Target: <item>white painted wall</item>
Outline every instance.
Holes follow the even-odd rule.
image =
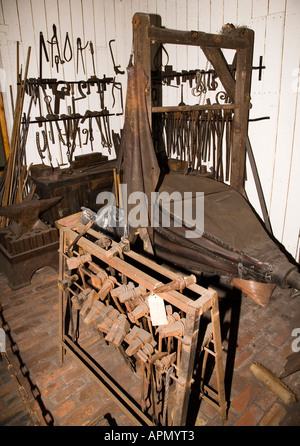
[[[16,42],[20,41],[20,62],[24,68],[28,45],[32,46],[32,51],[28,77],[39,77],[39,34],[42,30],[45,39],[51,39],[53,23],[57,26],[59,42],[63,42],[67,31],[73,46],[73,60],[59,67],[59,73],[44,61],[43,77],[54,77],[67,80],[80,80],[93,74],[90,53],[85,51],[86,77],[79,66],[78,74],[76,68],[76,40],[79,36],[83,42],[93,41],[95,51],[96,75],[115,76],[108,46],[109,40],[115,39],[113,46],[117,63],[125,70],[129,60],[132,42],[131,20],[136,11],[161,15],[162,25],[169,28],[217,33],[226,22],[247,26],[255,30],[255,41],[253,65],[258,65],[260,55],[267,68],[263,72],[262,81],[258,81],[258,72],[253,70],[252,87],[252,107],[249,118],[269,117],[269,119],[249,123],[249,134],[262,184],[274,234],[292,255],[299,260],[299,243],[300,213],[299,209],[300,169],[299,88],[300,0],[64,0],[0,0],[0,47],[1,87],[3,92],[9,131],[12,127],[12,111],[9,90],[10,84],[16,98]],[[170,61],[174,68],[185,69],[205,68],[206,61],[198,49],[192,48],[168,46]],[[35,145],[35,128],[31,129],[27,146],[27,162],[41,163]],[[250,200],[257,211],[261,214],[257,195],[249,164],[246,188]],[[89,109],[98,110],[98,95],[90,95],[87,103],[78,103],[79,111]],[[175,105],[180,101],[179,90],[172,88],[164,96],[164,103]],[[66,160],[63,146],[61,158],[59,146],[55,144],[53,160],[60,163]],[[117,131],[122,127],[124,116],[111,118],[112,128]],[[126,86],[126,75],[118,75],[116,80],[122,82],[125,102]],[[75,154],[84,153],[87,149],[77,147]],[[102,150],[101,144],[96,145],[95,150]]]

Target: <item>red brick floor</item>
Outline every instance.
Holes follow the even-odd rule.
[[[89,425],[104,417],[110,425],[125,426],[134,426],[133,420],[124,413],[82,366],[68,354],[62,366],[59,359],[58,306],[57,272],[47,267],[35,272],[30,285],[16,291],[11,290],[4,275],[0,273],[0,295],[1,313],[0,323],[6,331],[6,349],[10,362],[15,366],[8,371],[5,360],[0,361],[0,426],[30,426],[38,423],[43,425],[66,426],[80,426]],[[261,308],[245,297],[230,306],[226,300],[220,300],[220,311],[222,315],[223,353],[227,397],[230,404],[226,426],[300,426],[300,402],[288,406],[256,379],[250,372],[250,365],[254,362],[260,362],[278,376],[284,366],[286,358],[292,351],[292,330],[300,326],[300,314],[299,297],[292,298],[281,293],[277,293],[266,308]],[[202,400],[196,422],[197,426],[216,426],[222,425],[217,410]],[[296,372],[283,380],[300,399],[300,372]],[[24,392],[21,388],[22,399],[18,390],[14,372],[26,392],[28,398],[24,397]],[[31,417],[26,405],[27,400],[32,411]],[[213,373],[212,382],[216,379]]]

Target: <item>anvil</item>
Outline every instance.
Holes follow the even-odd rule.
[[[53,197],[55,198],[43,199],[36,199],[28,201],[24,201],[20,203],[7,206],[0,208],[0,216],[2,216],[12,220],[19,224],[19,231],[23,234],[32,229],[48,229],[48,227],[39,217],[40,214],[50,209],[58,203],[63,197]]]

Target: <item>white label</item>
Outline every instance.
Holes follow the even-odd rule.
[[[168,323],[164,302],[164,300],[160,297],[155,294],[149,296],[148,301],[149,306],[150,310],[150,315],[151,321],[153,326],[161,325],[165,325]]]

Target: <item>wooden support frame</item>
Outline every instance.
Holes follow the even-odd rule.
[[[180,361],[175,367],[173,377],[175,388],[172,418],[171,425],[176,426],[185,426],[186,422],[194,370],[196,350],[199,342],[199,330],[201,318],[209,309],[213,325],[214,345],[217,353],[215,362],[218,387],[216,394],[218,401],[217,405],[223,422],[226,418],[226,409],[220,328],[218,309],[218,296],[215,291],[206,289],[195,283],[182,292],[170,291],[160,294],[166,304],[170,304],[177,310],[184,313],[186,321],[184,335],[178,343]],[[91,241],[91,237],[99,240],[103,235],[92,229],[87,230],[88,238],[84,236],[78,239],[78,234],[81,234],[84,227],[79,221],[79,213],[57,222],[60,232],[59,267],[59,280],[62,281],[75,272],[68,270],[66,262],[68,247],[76,240],[73,248],[89,254],[95,259],[113,269],[127,278],[151,291],[157,283],[157,274],[165,277],[165,283],[178,277],[178,272],[161,265],[133,251],[124,252],[122,256],[107,257],[107,251]],[[90,357],[83,347],[73,340],[69,333],[69,293],[59,287],[59,316],[60,360],[63,361],[66,351],[74,356],[118,405],[137,425],[154,425],[153,420],[149,414],[145,413],[137,402],[133,400],[124,388],[112,378],[104,368]],[[154,272],[149,275],[149,269]],[[192,292],[193,298],[188,294]],[[146,273],[143,267],[147,267]],[[113,246],[117,243],[113,241]]]
[[[149,122],[152,123],[151,84],[151,63],[150,59],[151,49],[151,44],[162,43],[184,45],[199,46],[216,71],[228,95],[232,99],[234,109],[232,155],[230,185],[244,195],[245,177],[246,146],[248,130],[248,122],[250,103],[251,75],[253,52],[254,34],[253,30],[245,28],[238,36],[211,34],[195,31],[181,31],[157,27],[150,24],[150,15],[142,13],[136,13],[133,18],[133,48],[135,56],[139,59],[150,81],[146,95]],[[235,79],[229,68],[223,53],[223,48],[236,50],[236,64]]]

